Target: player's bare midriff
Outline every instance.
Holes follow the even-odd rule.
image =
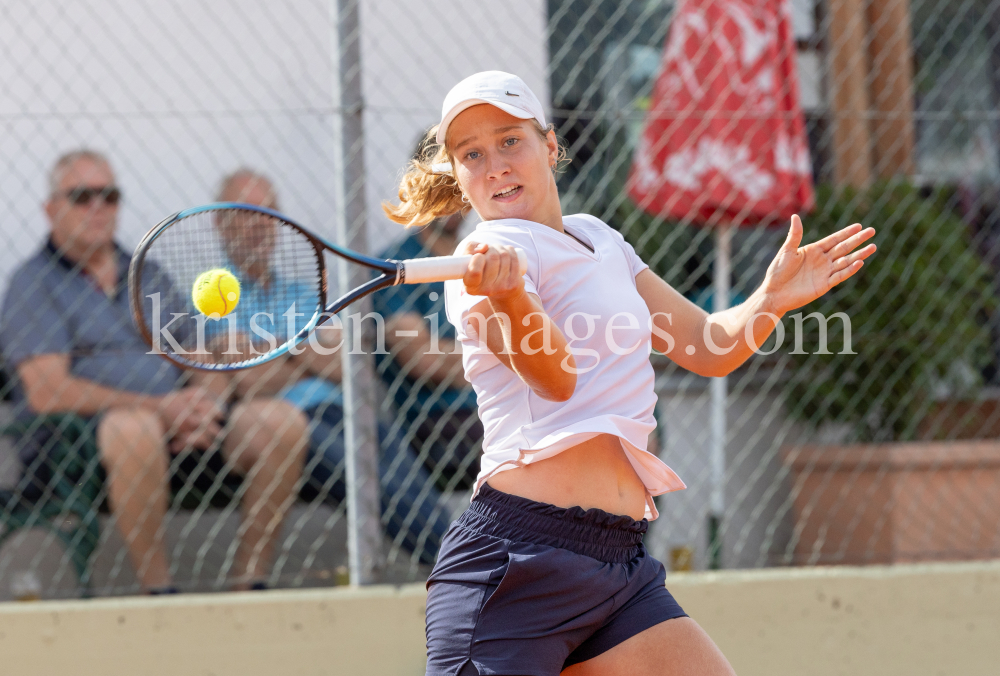
[[[518,468],[497,473],[487,481],[492,487],[503,492],[561,507],[598,508],[611,514],[626,515],[638,520],[644,518],[646,502],[646,489],[627,458],[618,438],[612,435],[602,434],[547,459]]]

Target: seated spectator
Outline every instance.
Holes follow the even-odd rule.
[[[306,462],[307,472],[306,493],[311,497],[321,493],[339,501],[347,497],[343,469],[345,457],[341,379],[340,328],[325,324],[310,337],[328,354],[321,354],[305,342],[300,354],[288,354],[267,363],[226,376],[216,375],[229,381],[226,385],[244,399],[259,396],[280,396],[306,413],[310,417],[311,444]],[[409,550],[417,552],[422,562],[432,563],[448,525],[447,509],[427,472],[401,434],[391,434],[387,426],[379,424],[381,503],[384,523],[388,533]],[[231,316],[238,339],[251,336],[250,318],[260,311],[283,315],[288,308],[273,308],[275,298],[299,298],[298,305],[306,313],[301,321],[307,321],[316,302],[314,291],[305,291],[299,283],[284,279],[261,254],[262,246],[245,246],[246,239],[266,241],[274,238],[257,232],[247,235],[234,230],[247,227],[264,228],[268,225],[220,219],[215,225],[224,231],[222,241],[241,285],[240,302]],[[217,197],[218,201],[245,203],[278,209],[277,196],[272,183],[259,173],[243,168],[224,178]],[[228,321],[208,321],[206,325],[206,339],[210,348],[215,340],[224,345],[230,340]],[[246,251],[253,251],[252,258],[247,258]]]
[[[246,477],[240,540],[234,563],[238,589],[264,584],[274,547],[300,475],[306,435],[305,417],[285,401],[262,399],[235,405],[226,417],[224,404],[205,386],[149,351],[131,321],[126,283],[129,255],[114,242],[121,193],[108,160],[98,153],[84,150],[68,153],[59,159],[50,174],[50,194],[44,208],[52,229],[43,248],[14,273],[0,315],[0,346],[21,380],[17,396],[31,415],[69,413],[88,420],[104,470],[111,510],[143,589],[153,593],[175,591],[163,542],[165,515],[168,507],[170,455],[204,451],[204,459],[216,467],[233,466]],[[49,445],[46,437],[24,447],[26,493],[39,496],[53,476],[42,450]],[[43,425],[38,435],[52,435]]]
[[[416,447],[427,460],[427,465],[441,476],[441,483],[457,489],[471,489],[478,472],[483,430],[478,414],[475,393],[464,377],[461,347],[456,344],[454,327],[444,316],[444,282],[389,287],[373,295],[373,309],[384,317],[386,342],[390,354],[381,357],[378,369],[397,405],[414,434]],[[415,230],[404,239],[379,254],[382,258],[402,260],[430,256],[454,255],[463,218],[463,214],[456,214]]]

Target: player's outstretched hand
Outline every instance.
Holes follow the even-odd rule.
[[[838,284],[851,277],[863,267],[863,261],[877,251],[874,243],[857,249],[875,235],[875,230],[856,223],[813,243],[802,246],[803,228],[800,218],[794,214],[786,240],[769,267],[763,285],[763,289],[778,312],[782,314],[803,306],[821,296]]]
[[[466,255],[471,254],[473,257],[463,278],[467,293],[477,296],[487,296],[494,300],[501,300],[515,297],[524,292],[524,282],[515,248],[510,246],[489,245],[468,241],[457,253]]]

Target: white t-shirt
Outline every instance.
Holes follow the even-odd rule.
[[[592,215],[564,216],[564,229],[592,247],[593,252],[574,239],[543,224],[515,219],[480,223],[465,240],[523,248],[528,257],[525,290],[538,296],[546,313],[563,332],[574,355],[578,372],[575,392],[565,403],[543,400],[486,348],[478,333],[481,321],[469,312],[486,297],[468,295],[461,280],[445,282],[446,313],[462,344],[465,375],[476,391],[480,415],[485,430],[484,451],[475,491],[494,473],[546,459],[602,433],[618,436],[631,464],[647,489],[646,518],[655,519],[658,515],[651,497],[686,487],[667,465],[646,450],[648,437],[655,427],[654,373],[649,358],[651,347],[650,311],[636,289],[635,276],[647,267],[620,234]]]

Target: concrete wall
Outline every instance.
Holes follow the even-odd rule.
[[[352,676],[422,675],[424,593],[422,585],[362,589],[339,589],[33,603],[0,605],[0,672],[6,675],[64,674],[106,676],[182,674],[186,676],[346,674]],[[670,576],[668,586],[685,608],[710,633],[742,676],[907,675],[996,675],[1000,652],[1000,562],[859,568],[832,568],[703,573]]]

